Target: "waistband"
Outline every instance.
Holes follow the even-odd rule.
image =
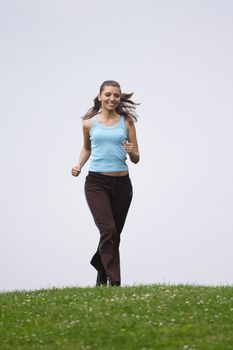
[[[88,174],[88,176],[99,179],[106,180],[112,180],[110,179],[117,181],[121,182],[120,181],[129,179],[129,174],[121,176],[111,176],[103,174],[97,172],[89,171]]]

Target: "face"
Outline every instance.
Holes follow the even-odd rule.
[[[101,107],[102,109],[106,109],[109,111],[114,111],[117,107],[119,104],[121,96],[121,93],[119,88],[114,86],[104,86],[104,87],[101,93],[98,97],[99,101],[101,101]]]

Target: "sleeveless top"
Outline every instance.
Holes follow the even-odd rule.
[[[120,116],[119,122],[111,127],[105,126],[98,122],[97,116],[94,116],[93,125],[90,131],[91,151],[91,159],[90,163],[89,170],[95,172],[114,172],[127,171],[128,167],[126,163],[127,158],[127,154],[123,146],[124,142],[128,140],[128,133],[125,124],[124,120],[124,116]]]

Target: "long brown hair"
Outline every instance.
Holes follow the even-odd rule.
[[[118,114],[123,116],[131,122],[136,122],[138,118],[136,112],[135,113],[136,105],[137,105],[141,104],[140,103],[136,103],[131,100],[133,93],[121,93],[120,101],[119,105],[117,106],[116,111]],[[83,119],[89,119],[98,114],[101,108],[101,100],[100,102],[97,95],[94,100],[94,104],[86,113],[83,117]],[[121,88],[119,83],[117,81],[111,80],[107,80],[102,83],[100,87],[99,94],[101,94],[105,86],[113,86],[119,88],[120,92],[121,92]]]

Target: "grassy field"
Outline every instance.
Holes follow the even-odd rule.
[[[37,349],[60,350],[87,350],[91,349],[106,350],[211,350],[233,350],[233,287],[210,287],[183,285],[151,285],[147,286],[100,288],[71,288],[40,290],[27,292],[12,292],[0,293],[1,318],[0,323],[0,350],[33,350]]]

